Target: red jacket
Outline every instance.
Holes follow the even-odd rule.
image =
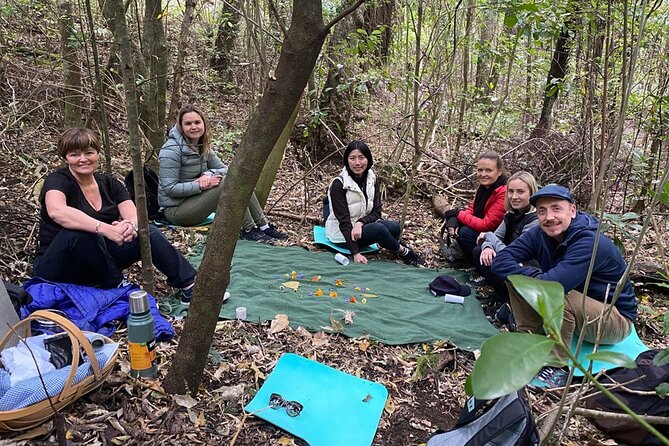
[[[467,209],[459,212],[457,218],[460,223],[480,232],[494,231],[501,223],[506,212],[504,205],[505,196],[508,186],[504,185],[497,188],[485,204],[484,211],[484,218],[479,218],[474,215],[474,198],[470,203]]]

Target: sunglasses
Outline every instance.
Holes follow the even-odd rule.
[[[273,409],[277,409],[284,408],[288,416],[293,417],[298,416],[301,412],[303,408],[302,404],[296,401],[291,401],[285,400],[280,394],[274,393],[270,395],[269,403],[269,407]]]

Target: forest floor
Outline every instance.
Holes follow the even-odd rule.
[[[473,366],[474,355],[442,342],[390,347],[364,338],[352,339],[336,334],[312,333],[300,328],[271,333],[268,323],[256,324],[238,321],[222,321],[218,324],[204,381],[195,399],[166,395],[160,381],[166,374],[180,336],[158,346],[159,380],[131,380],[123,328],[113,336],[122,345],[119,363],[102,387],[64,410],[71,444],[103,445],[140,444],[178,444],[292,445],[305,443],[260,419],[244,415],[242,408],[263,383],[282,353],[293,352],[351,374],[381,383],[390,391],[373,445],[414,445],[425,443],[436,430],[452,427],[465,401],[464,383]],[[46,117],[29,128],[6,128],[0,135],[0,191],[0,269],[4,279],[19,283],[28,277],[39,215],[35,192],[46,173],[58,165],[54,149],[59,129]],[[339,169],[339,161],[307,171],[304,166],[312,164],[296,146],[288,149],[266,207],[272,221],[291,235],[288,243],[311,248],[312,221],[321,213],[320,201],[330,179]],[[444,187],[450,177],[442,161],[426,160],[419,167],[419,191],[408,203],[404,238],[434,267],[439,265],[437,236],[440,222],[431,208],[430,192]],[[381,96],[372,99],[367,123],[358,122],[354,135],[369,142],[386,184],[384,207],[389,218],[398,219],[402,208],[401,179],[381,168],[398,144],[389,136],[394,117],[387,116],[392,98]],[[667,296],[636,283],[642,305],[638,325],[639,336],[652,346],[667,346],[667,336],[662,336],[662,314],[666,311]],[[246,119],[237,112],[247,106],[234,103],[234,98],[218,96],[212,121],[215,137],[220,141],[236,141]],[[617,444],[600,433],[586,419],[576,416],[565,426],[563,445],[610,445]],[[54,438],[53,424],[49,422],[30,431],[0,440],[0,444],[52,444]],[[536,420],[541,424],[556,406],[561,394],[554,392],[527,393]],[[440,152],[457,171],[471,170],[471,164],[480,148],[472,143],[453,156]],[[114,169],[120,178],[128,167],[125,138],[118,128],[114,132]],[[168,235],[183,252],[206,237],[206,232],[185,231],[170,231]],[[448,197],[460,206],[473,195],[474,186],[466,185]],[[650,243],[640,258],[653,259],[659,254]],[[424,366],[427,354],[438,354],[437,366]],[[156,294],[160,297],[171,292],[161,281]],[[201,90],[192,94],[203,98],[214,92]],[[480,287],[479,294],[488,295],[491,289]],[[184,321],[174,321],[178,334]],[[397,260],[381,253],[378,258],[393,261]],[[407,172],[408,160],[400,163]],[[23,70],[21,63],[10,69]]]

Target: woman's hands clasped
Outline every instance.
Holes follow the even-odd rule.
[[[135,223],[129,220],[122,220],[120,221],[115,221],[111,224],[102,223],[98,228],[98,233],[108,239],[119,245],[129,242],[138,236],[138,229]]]
[[[204,191],[218,186],[221,182],[223,177],[220,175],[210,175],[204,174],[196,180],[198,184],[200,189]]]

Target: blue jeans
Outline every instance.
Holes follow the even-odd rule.
[[[477,244],[476,240],[479,234],[479,232],[467,226],[460,226],[458,233],[458,240],[461,247],[465,255],[468,262],[473,265],[475,264],[473,256],[473,251]]]
[[[119,285],[123,279],[122,270],[141,259],[138,237],[127,243],[119,245],[97,234],[73,230],[63,229],[56,236],[43,253],[35,259],[33,266],[34,275],[51,281],[93,286],[101,288],[113,288]],[[196,273],[193,267],[171,244],[155,226],[149,224],[150,242],[153,262],[157,269],[165,275],[170,286],[178,288],[183,288],[193,283]]]
[[[361,238],[358,241],[358,246],[361,247],[377,243],[382,247],[390,251],[395,252],[399,251],[400,247],[399,241],[400,235],[400,227],[399,223],[395,221],[377,220],[377,221],[363,225]]]

